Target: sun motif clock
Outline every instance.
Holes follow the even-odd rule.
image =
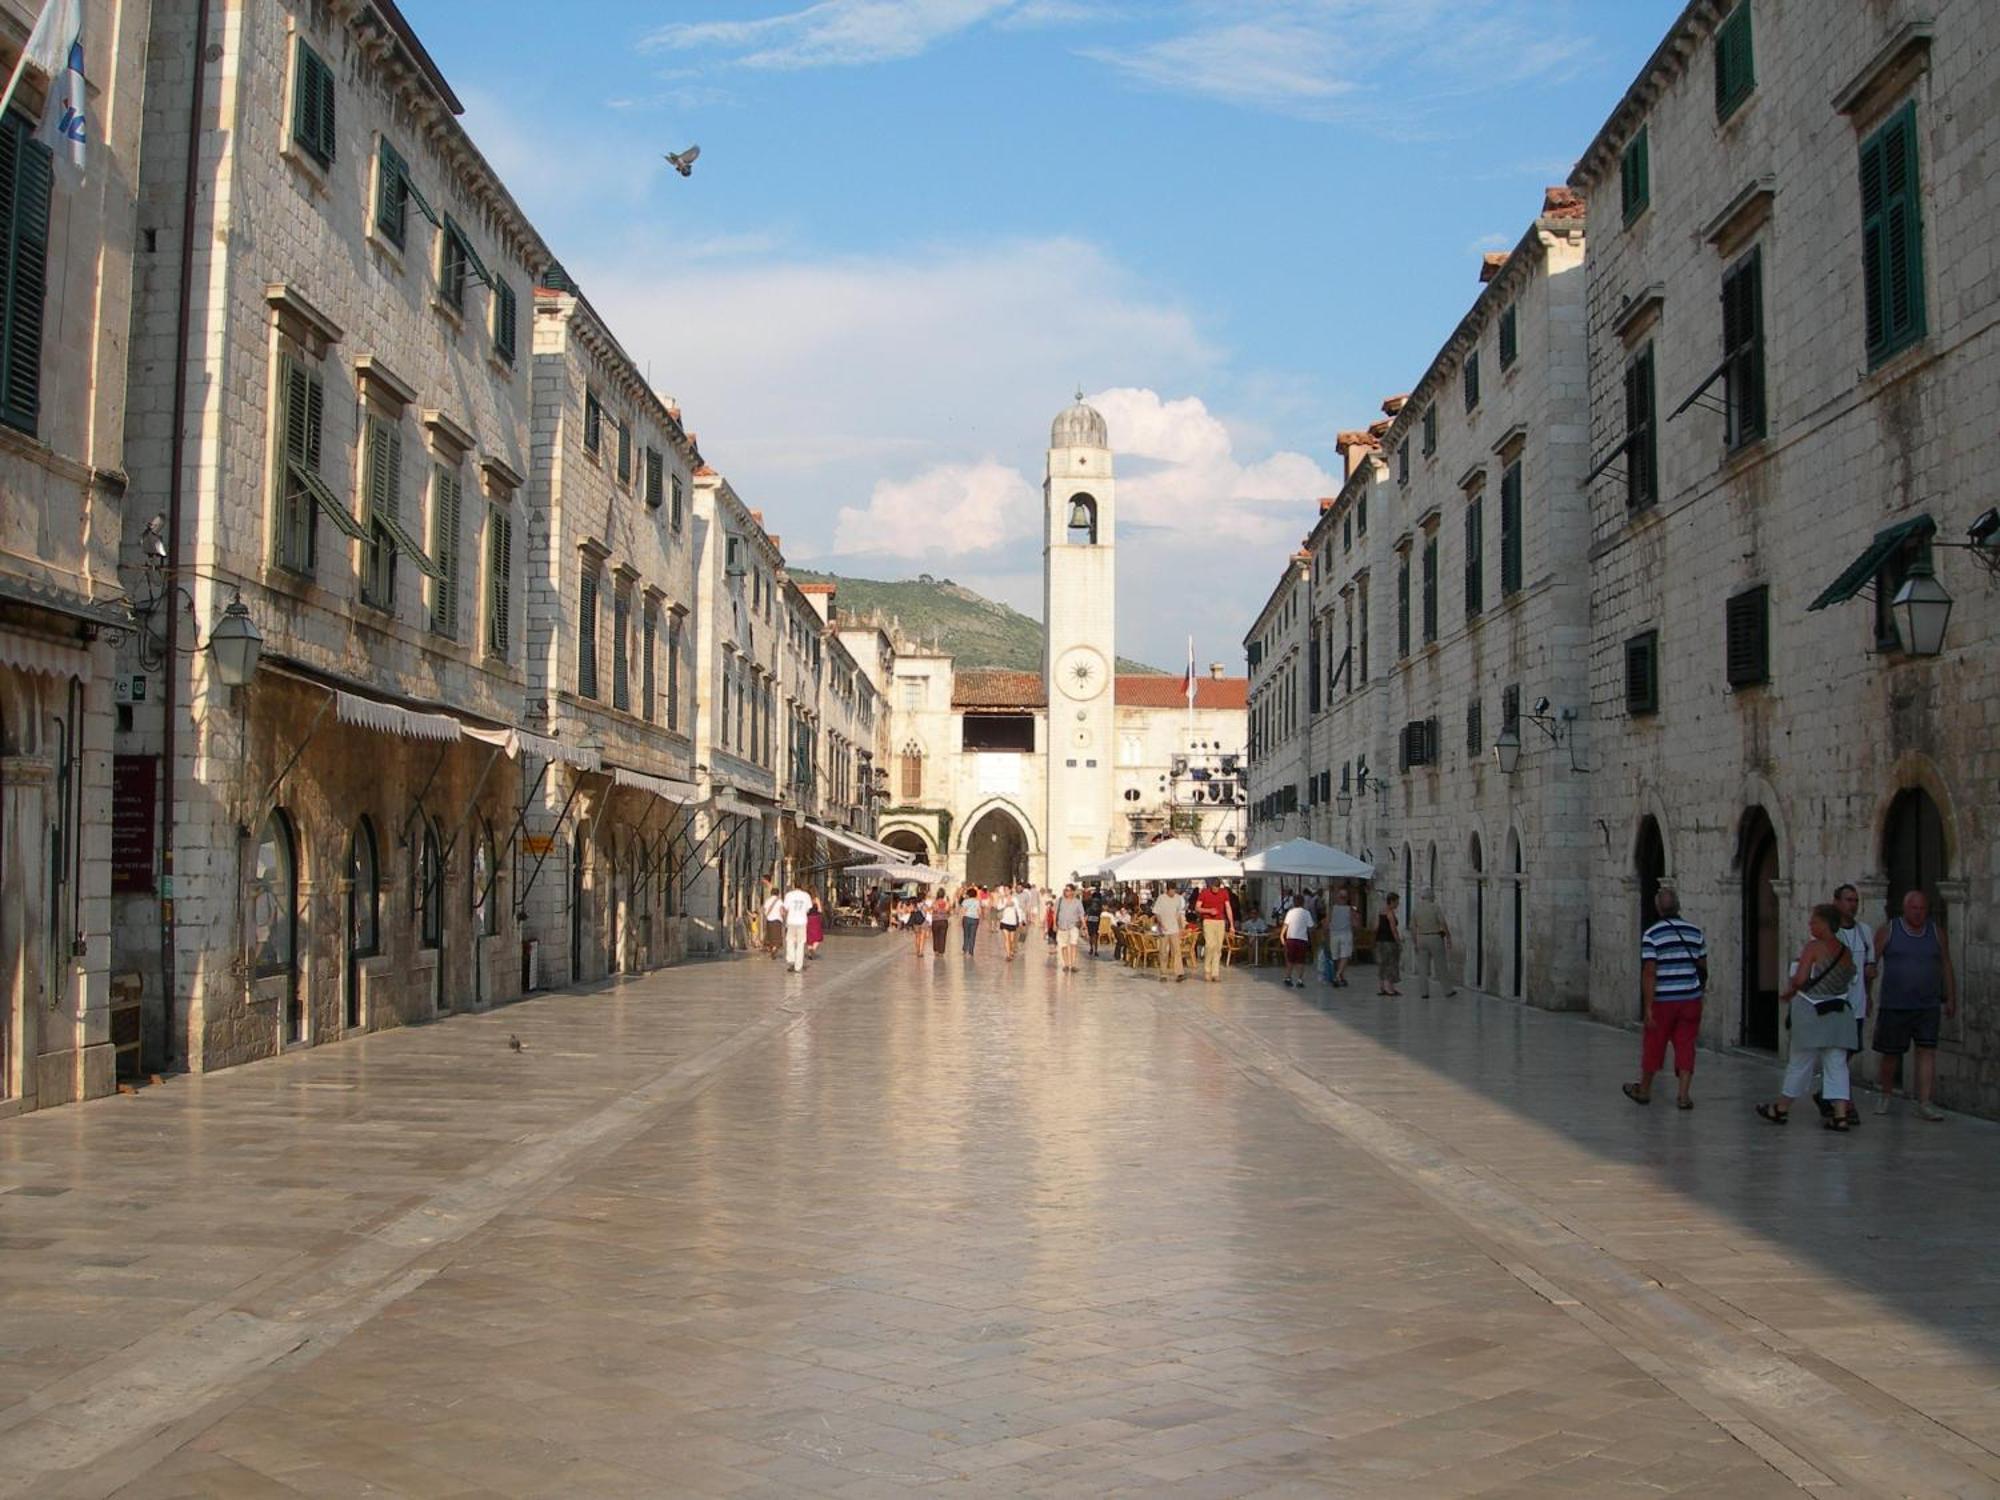
[[[1078,700],[1088,700],[1096,697],[1104,688],[1108,675],[1103,655],[1088,647],[1081,646],[1068,649],[1057,661],[1055,675],[1058,688],[1068,697]]]

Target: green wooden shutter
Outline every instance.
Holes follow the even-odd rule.
[[[487,575],[487,648],[490,655],[505,661],[510,653],[511,605],[511,515],[496,504],[489,512]]]
[[[1501,584],[1503,596],[1515,593],[1522,587],[1522,471],[1518,461],[1507,466],[1502,476],[1501,493]]]
[[[496,281],[494,288],[493,315],[494,322],[493,335],[496,352],[506,363],[513,364],[517,356],[517,308],[516,295],[511,285],[504,281]]]
[[[301,36],[297,42],[295,66],[293,136],[295,144],[324,167],[332,165],[335,155],[336,121],[336,87],[331,69]]]
[[[598,695],[597,666],[598,581],[594,570],[586,565],[581,578],[579,600],[579,695],[594,700]]]
[[[1649,631],[1627,640],[1625,650],[1625,687],[1627,712],[1634,715],[1656,712],[1659,704],[1658,643],[1657,632]]]
[[[1643,125],[1628,144],[1621,158],[1621,205],[1624,224],[1629,225],[1648,207],[1650,197],[1649,132]]]
[[[1723,285],[1723,338],[1726,362],[1725,376],[1726,442],[1732,449],[1763,435],[1766,429],[1763,381],[1763,354],[1761,342],[1761,250],[1752,250],[1728,273]]]
[[[1408,552],[1404,551],[1400,559],[1397,583],[1398,639],[1398,655],[1405,658],[1409,655],[1411,643],[1411,587],[1410,564]]]
[[[297,361],[288,356],[281,358],[279,381],[279,458],[277,463],[276,562],[292,571],[310,573],[315,565],[316,499],[299,477],[299,470],[318,472],[324,398],[322,383]]]
[[[632,452],[631,431],[629,421],[621,418],[617,427],[617,448],[616,452],[617,474],[620,483],[629,483],[632,476]]]
[[[1755,79],[1751,24],[1751,0],[1742,0],[1716,30],[1714,38],[1716,105],[1718,119],[1727,119],[1754,89]]]
[[[1624,374],[1627,498],[1628,509],[1636,510],[1652,505],[1657,500],[1657,446],[1654,428],[1655,398],[1652,348],[1650,344],[1626,366]]]
[[[1768,624],[1768,588],[1761,585],[1730,598],[1725,609],[1726,639],[1725,667],[1727,680],[1731,687],[1742,687],[1767,682],[1769,677]]]
[[[583,439],[585,451],[593,455],[600,454],[602,441],[602,408],[594,392],[586,390]]]
[[[1476,617],[1483,609],[1483,499],[1476,495],[1468,503],[1465,514],[1465,611],[1468,618]]]
[[[458,632],[461,567],[462,484],[457,470],[438,465],[434,477],[432,555],[441,572],[432,582],[432,624],[434,631],[455,639]]]
[[[1861,174],[1866,342],[1870,362],[1879,362],[1925,334],[1926,321],[1922,281],[1922,246],[1915,105],[1911,100],[1861,147]]]
[[[23,117],[10,113],[0,124],[0,225],[4,225],[4,325],[0,331],[0,421],[30,434],[37,431],[52,178],[52,158],[47,148],[31,138],[31,126]]]
[[[1467,356],[1463,371],[1464,397],[1465,407],[1468,412],[1476,408],[1480,399],[1479,368],[1478,354],[1475,349]]]
[[[407,186],[407,165],[401,155],[385,138],[379,142],[376,219],[376,229],[399,249],[405,247],[409,198]]]

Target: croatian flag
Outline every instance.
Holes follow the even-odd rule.
[[[46,102],[36,135],[53,153],[56,166],[71,180],[81,180],[85,170],[87,130],[87,92],[82,36],[84,0],[48,0],[38,18],[0,100],[0,113],[11,103],[23,71],[30,62],[50,79]]]
[[[1183,692],[1190,711],[1195,707],[1197,695],[1197,685],[1194,649],[1191,634],[1187,646],[1187,660],[1183,684]]]

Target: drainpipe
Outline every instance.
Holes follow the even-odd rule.
[[[196,0],[192,89],[187,120],[172,409],[166,573],[171,581],[164,639],[161,840],[160,956],[164,1027],[164,1063],[175,1061],[176,935],[173,894],[176,769],[176,683],[179,654],[178,601],[173,591],[180,578],[189,361],[192,315],[193,259],[208,42],[209,0]]]

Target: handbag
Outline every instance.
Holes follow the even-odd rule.
[[[1817,1015],[1825,1015],[1848,1008],[1848,991],[1853,977],[1854,965],[1851,951],[1843,943],[1839,955],[1810,977],[1797,993],[1811,1004]]]

